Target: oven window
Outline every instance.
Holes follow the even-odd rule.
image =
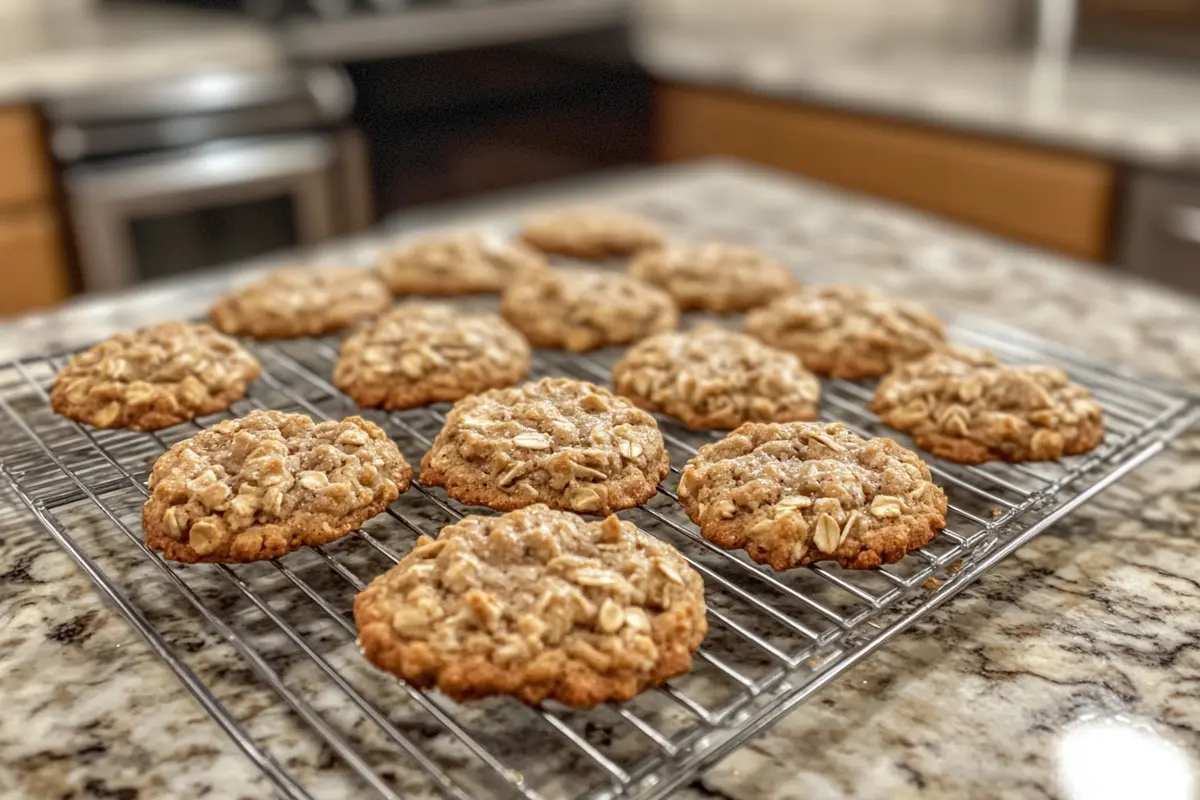
[[[231,262],[294,246],[298,243],[292,200],[284,195],[270,198],[157,215],[141,215],[130,222],[130,229],[139,279],[143,280],[174,275]]]

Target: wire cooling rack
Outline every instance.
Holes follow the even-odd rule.
[[[231,411],[155,433],[95,430],[55,416],[48,407],[47,388],[67,355],[26,359],[0,366],[0,469],[23,502],[284,797],[342,796],[361,789],[388,798],[419,796],[555,798],[662,797],[765,727],[967,585],[995,563],[1158,452],[1174,432],[1195,416],[1195,404],[1185,396],[1019,333],[976,321],[951,327],[952,339],[993,350],[1010,363],[1057,363],[1091,388],[1106,409],[1105,444],[1089,455],[1052,463],[966,467],[930,459],[931,469],[950,497],[949,527],[928,546],[881,570],[854,572],[827,565],[779,573],[706,543],[679,508],[675,494],[680,466],[716,434],[695,433],[660,420],[674,468],[653,500],[622,515],[676,545],[706,580],[710,630],[690,673],[625,703],[582,712],[555,706],[533,709],[502,697],[460,706],[435,693],[417,690],[368,667],[357,652],[351,610],[354,593],[408,550],[417,535],[435,531],[470,510],[419,484],[358,532],[332,544],[261,564],[184,566],[166,562],[145,547],[139,525],[148,470],[164,448],[224,418],[271,407],[330,419],[361,412],[329,383],[338,342],[333,338],[251,346],[265,368],[263,376]],[[882,427],[867,407],[871,384],[832,380],[823,382],[823,418],[841,420],[859,433],[900,436]],[[446,405],[395,413],[364,412],[387,430],[415,465],[442,423]],[[584,356],[538,351],[533,362],[536,375],[565,375],[606,383],[617,351]],[[315,748],[315,760],[290,756],[302,747]]]

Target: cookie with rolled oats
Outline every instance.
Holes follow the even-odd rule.
[[[928,466],[916,455],[889,438],[861,438],[839,423],[747,423],[719,442],[703,446],[682,472],[678,494],[684,509],[708,540],[726,549],[744,549],[754,560],[780,570],[833,559],[846,568],[864,569],[898,561],[910,551],[925,546],[946,523],[947,497],[932,481]]]
[[[524,378],[529,369],[530,347],[523,337],[497,315],[433,303],[402,305],[363,325],[343,342],[333,374],[333,383],[363,407],[401,409],[454,400],[492,388],[508,386]]]
[[[464,503],[505,511],[540,503],[554,508],[604,515],[644,502],[655,494],[658,483],[669,472],[669,458],[654,418],[628,401],[592,384],[565,378],[546,378],[514,388],[493,390],[459,400],[448,414],[443,428],[421,462],[421,482],[445,487],[448,495]]]
[[[391,294],[379,279],[369,270],[347,267],[290,267],[272,271],[257,281],[223,296],[209,310],[209,321],[224,333],[268,340],[324,335],[344,329],[365,318],[379,314],[392,304]]]
[[[56,378],[50,394],[50,406],[62,416],[100,428],[127,428],[140,431],[155,430],[226,409],[246,393],[247,385],[261,375],[260,364],[233,339],[204,324],[170,321],[118,334],[71,358]]]
[[[804,288],[769,305],[750,312],[746,319],[746,331],[768,344],[794,353],[801,357],[808,369],[818,375],[854,380],[883,375],[898,365],[923,356],[945,345],[942,324],[922,305],[861,287],[835,285]]]
[[[746,246],[724,242],[675,243],[640,253],[631,260],[628,269],[629,275],[666,290],[683,310],[705,310],[721,313],[738,312],[765,305],[797,289],[799,283],[783,264],[762,252]]]
[[[509,287],[502,296],[501,311],[505,318],[520,331],[535,347],[564,349],[574,352],[584,352],[604,346],[627,344],[676,327],[680,313],[674,302],[664,291],[623,274],[591,269],[558,269],[529,274]]]
[[[533,706],[549,700],[580,708],[626,699],[690,669],[692,657],[707,633],[703,581],[674,547],[613,516],[591,521],[574,514],[537,505],[498,516],[470,516],[442,529],[436,540],[422,535],[413,550],[356,596],[354,611],[362,652],[368,661],[420,688],[437,688],[458,702],[493,695],[511,695]]]
[[[520,236],[526,244],[543,252],[590,260],[598,260],[616,256],[626,256],[664,244],[665,236],[661,229],[651,221],[639,215],[610,209],[592,208],[580,208],[540,212],[525,219]]]
[[[991,353],[954,348],[902,366],[879,382],[871,407],[886,424],[910,434],[917,446],[949,460],[971,465],[991,461],[1041,461],[1084,453],[1098,446],[1104,438],[1103,410],[1087,388],[1070,380],[1066,373],[1057,367],[1034,365],[1001,365]]]
[[[701,325],[688,331],[662,333],[634,345],[614,366],[612,372],[614,390],[645,410],[672,415],[693,429],[731,429],[750,421],[791,421],[816,419],[820,385],[796,355],[770,347],[748,335],[713,325]]]
[[[255,411],[246,416],[221,423],[173,446],[156,461],[148,481],[150,496],[143,508],[143,528],[148,546],[174,561],[235,563],[271,559],[304,547],[331,542],[358,528],[365,521],[384,511],[409,485],[413,472],[395,445],[377,425],[358,417],[315,423],[308,416],[272,411]]]
[[[527,272],[545,268],[548,264],[542,254],[518,242],[493,242],[479,234],[468,233],[430,235],[391,249],[380,258],[376,269],[381,279],[395,295],[414,294],[432,296],[443,296],[499,292],[512,281]]]

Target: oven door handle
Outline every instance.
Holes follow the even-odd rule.
[[[306,135],[216,145],[180,154],[161,155],[74,167],[66,172],[65,178],[86,290],[109,290],[125,286],[137,279],[133,272],[134,254],[128,238],[128,221],[138,215],[176,213],[204,207],[260,199],[274,195],[287,195],[293,200],[298,244],[310,244],[335,235],[337,230],[331,175],[337,163],[337,148],[330,136]]]
[[[66,171],[66,183],[71,195],[78,193],[103,202],[132,204],[151,203],[155,211],[182,201],[189,206],[194,194],[234,187],[250,188],[267,184],[271,185],[328,169],[335,157],[335,148],[326,136],[313,135],[244,142],[224,143],[179,154],[161,155],[76,167]]]

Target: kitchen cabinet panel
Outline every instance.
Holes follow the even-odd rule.
[[[40,126],[34,111],[24,107],[0,108],[0,208],[39,202],[49,198],[51,190],[50,168],[43,145]]]
[[[39,208],[0,213],[0,283],[5,288],[0,294],[0,315],[8,315],[58,303],[69,295],[69,287],[57,222],[50,210]]]
[[[728,155],[788,170],[822,181],[915,206],[1013,238],[1088,259],[1101,260],[1107,256],[1115,167],[1103,160],[884,119],[851,114],[729,91],[669,83],[660,85],[656,95],[656,153],[661,160],[671,161],[717,155]]]

